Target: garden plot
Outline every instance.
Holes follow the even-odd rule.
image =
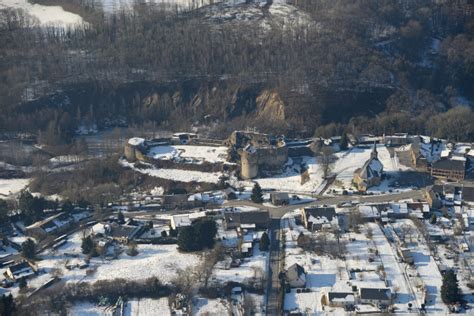
[[[102,306],[98,306],[97,304],[89,302],[80,302],[82,303],[77,303],[72,306],[68,311],[68,315],[81,316],[112,316],[114,315],[113,311],[107,309],[107,307]]]
[[[378,224],[370,223],[369,226],[373,233],[373,240],[376,246],[384,268],[388,284],[392,290],[393,293],[398,293],[394,303],[397,311],[407,312],[408,303],[412,303],[414,307],[417,306],[416,299],[412,289],[402,265],[397,262],[397,257],[392,247]]]
[[[221,299],[211,299],[196,297],[198,298],[193,298],[193,315],[223,315],[229,315],[229,310],[228,301]]]
[[[301,226],[296,225],[294,217],[296,212],[285,214],[282,224],[286,238],[285,259],[285,269],[297,262],[301,266],[306,270],[306,288],[310,288],[310,292],[298,293],[297,289],[292,289],[290,293],[286,293],[284,301],[284,311],[297,311],[312,314],[317,314],[324,311],[321,301],[323,295],[325,291],[339,286],[344,287],[348,279],[344,262],[342,260],[329,258],[328,256],[319,256],[313,253],[307,252],[297,246],[297,239],[300,233],[309,234],[309,232]],[[339,309],[335,308],[333,312],[329,310],[325,307],[327,313],[337,315],[337,312],[343,312],[343,309]]]
[[[165,316],[167,315],[171,315],[171,311],[169,306],[167,297],[157,299],[153,298],[143,298],[139,299],[135,298],[127,301],[124,311],[123,316],[130,316],[153,315],[161,315]]]
[[[251,257],[243,259],[243,263],[238,267],[227,269],[215,268],[210,282],[222,284],[229,282],[237,282],[245,284],[258,283],[262,283],[267,274],[266,269],[267,271],[269,252],[260,252],[258,243],[254,243],[253,254]]]
[[[441,293],[442,277],[438,267],[428,248],[426,242],[411,220],[406,219],[404,220],[400,220],[393,224],[394,230],[400,235],[403,226],[410,228],[410,241],[406,240],[407,247],[412,253],[414,261],[414,265],[416,269],[413,273],[411,277],[414,282],[419,283],[426,289],[426,309],[428,313],[445,314],[447,313],[447,306],[441,301]]]

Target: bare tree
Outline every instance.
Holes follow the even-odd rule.
[[[325,179],[329,176],[332,166],[333,165],[331,165],[334,160],[333,151],[331,147],[326,146],[325,145],[319,153],[318,153],[316,158],[319,163],[320,164],[323,171],[323,178]]]
[[[191,298],[196,289],[196,277],[194,272],[192,268],[190,267],[189,267],[185,269],[176,269],[178,270],[176,272],[177,276],[172,282],[181,293],[185,295],[189,298]]]

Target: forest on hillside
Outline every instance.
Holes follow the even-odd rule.
[[[474,8],[472,1],[398,0],[292,0],[293,4],[304,18],[297,23],[290,19],[274,19],[270,13],[263,10],[264,28],[260,20],[240,20],[224,21],[213,19],[209,6],[188,12],[165,9],[138,1],[131,10],[106,14],[94,0],[35,0],[43,4],[59,4],[83,17],[88,23],[74,29],[44,28],[20,10],[0,9],[0,132],[29,132],[38,135],[42,144],[57,145],[71,142],[78,124],[95,124],[106,128],[106,122],[124,122],[136,126],[152,125],[173,130],[186,129],[192,124],[212,126],[214,135],[224,136],[234,128],[255,127],[260,130],[304,136],[341,134],[344,130],[356,133],[384,133],[403,132],[420,133],[457,140],[474,140],[474,115],[472,108],[474,97]],[[255,4],[240,4],[238,9],[244,11]]]

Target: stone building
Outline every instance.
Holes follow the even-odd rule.
[[[431,167],[431,176],[435,178],[451,181],[463,181],[465,176],[466,168],[466,159],[463,157],[452,157],[454,158],[441,159],[433,163]]]
[[[288,149],[284,146],[264,146],[256,147],[249,145],[239,152],[241,159],[241,177],[244,179],[251,179],[256,177],[263,172],[270,172],[280,170],[288,160]]]
[[[142,138],[134,137],[135,138],[130,138],[125,145],[124,154],[126,158],[129,162],[133,162],[137,160],[143,160],[144,153],[146,149],[146,140]]]
[[[241,170],[241,177],[244,179],[252,179],[264,172],[280,171],[288,159],[288,150],[283,137],[276,137],[266,134],[254,132],[242,131],[234,131],[228,139],[224,143],[228,148],[229,161],[240,162]]]

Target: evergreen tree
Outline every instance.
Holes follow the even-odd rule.
[[[24,219],[26,223],[31,223],[36,221],[43,216],[43,211],[46,206],[46,199],[39,197],[35,197],[28,191],[25,190],[21,192],[19,199],[19,208],[21,209]]]
[[[36,255],[36,245],[34,241],[32,239],[28,238],[25,242],[22,243],[21,247],[23,256],[28,259],[34,259]]]
[[[125,218],[122,212],[120,211],[119,211],[117,216],[119,224],[124,224],[125,222]]]
[[[8,220],[8,212],[9,210],[8,205],[6,201],[2,199],[0,199],[0,222],[3,223],[7,222]]]
[[[436,224],[437,220],[437,218],[436,214],[433,214],[430,219],[430,223],[432,224]]]
[[[174,228],[170,227],[169,234],[170,237],[177,237],[178,235],[178,234],[177,230],[173,229]]]
[[[197,251],[199,247],[198,246],[197,241],[195,235],[195,230],[193,226],[189,226],[187,227],[183,227],[180,231],[178,235],[178,247],[181,251],[188,252]]]
[[[452,304],[460,301],[461,297],[460,292],[460,290],[455,272],[452,270],[448,270],[443,277],[443,281],[441,289],[441,297],[444,303],[448,304]]]
[[[217,226],[214,220],[205,218],[205,219],[198,220],[193,223],[195,227],[195,231],[198,244],[200,250],[206,248],[212,248],[214,245],[214,238],[217,232]]]
[[[15,304],[13,298],[13,297],[10,293],[8,296],[4,295],[3,295],[1,300],[0,303],[0,315],[10,316],[12,315],[14,310],[15,310]]]
[[[214,238],[217,232],[217,226],[214,220],[210,219],[201,219],[193,222],[191,226],[183,227],[180,231],[178,237],[178,246],[180,250],[187,252],[197,251],[206,248],[212,248],[214,245]]]
[[[347,150],[348,146],[348,137],[346,132],[344,132],[341,137],[340,144],[340,149],[343,150]]]
[[[268,251],[270,244],[270,240],[267,233],[265,232],[261,235],[259,246],[260,251]]]
[[[69,200],[68,200],[64,202],[62,206],[62,210],[65,212],[69,213],[73,211],[74,209],[74,207],[71,201]]]
[[[256,182],[252,190],[251,199],[254,203],[262,203],[263,201],[263,197],[262,190],[258,182]]]
[[[92,254],[94,249],[95,249],[95,245],[93,240],[91,236],[88,236],[82,239],[81,250],[82,248],[82,253],[87,255]]]
[[[23,277],[21,278],[20,278],[19,282],[19,286],[20,290],[25,289],[27,286],[27,282],[25,278]]]

